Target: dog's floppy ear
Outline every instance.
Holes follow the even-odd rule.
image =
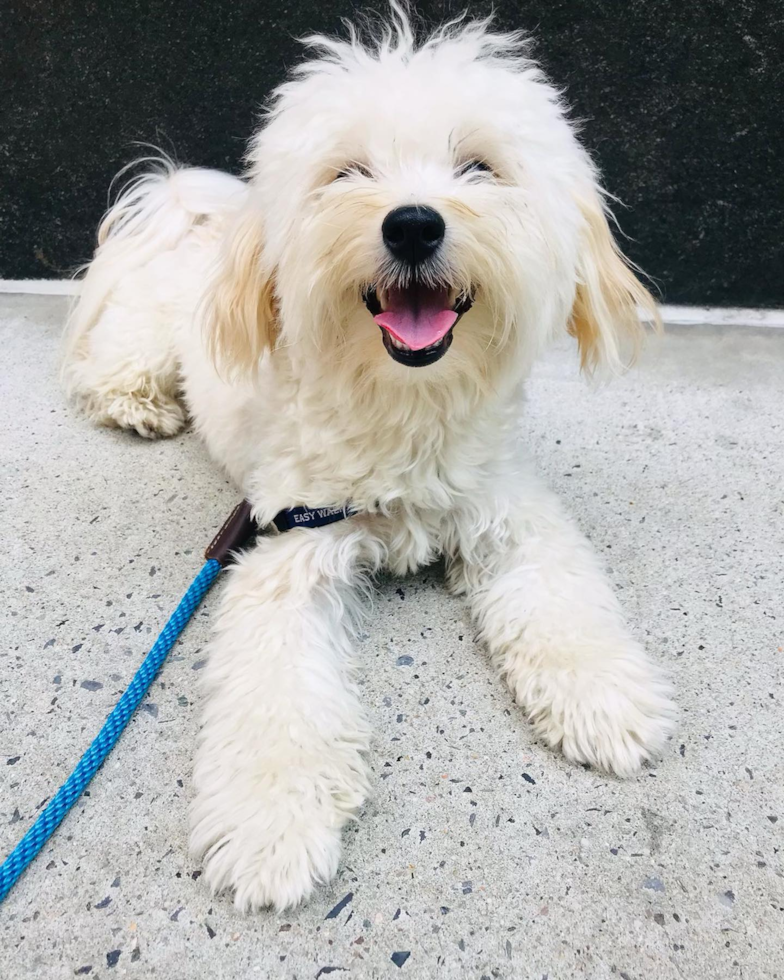
[[[253,208],[244,211],[237,217],[224,242],[216,275],[208,286],[204,304],[204,322],[209,350],[214,362],[221,373],[236,375],[252,373],[266,350],[273,348],[277,339],[278,323],[273,274],[264,267],[262,225],[259,215]]]
[[[578,202],[582,218],[582,225],[576,294],[568,328],[570,333],[577,339],[582,369],[589,374],[602,367],[618,374],[633,362],[639,351],[645,332],[644,320],[649,321],[657,331],[661,329],[661,321],[656,302],[635,276],[633,267],[623,255],[613,237],[603,203],[595,189],[580,197]]]

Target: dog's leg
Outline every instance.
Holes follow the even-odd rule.
[[[79,298],[70,315],[65,340],[62,376],[67,392],[97,424],[130,429],[147,438],[175,435],[185,425],[185,413],[179,399],[181,352],[199,345],[198,328],[191,330],[196,308],[216,255],[224,218],[239,207],[247,194],[244,183],[226,174],[198,169],[177,169],[169,160],[160,159],[156,170],[130,183],[108,211],[99,230],[100,245],[79,286]]]
[[[212,890],[233,889],[237,906],[243,910],[271,905],[281,910],[307,897],[316,883],[327,881],[337,872],[341,828],[366,798],[367,776],[363,755],[370,736],[351,676],[351,623],[362,589],[363,575],[380,564],[382,548],[354,521],[316,530],[293,531],[278,537],[264,538],[230,570],[204,675],[206,701],[194,775],[196,794],[191,817],[193,853],[205,856],[205,875]]]
[[[493,658],[540,737],[552,747],[561,747],[567,758],[625,776],[635,773],[644,761],[656,756],[673,730],[676,713],[668,685],[629,632],[618,603],[589,543],[562,511],[557,499],[530,476],[514,481],[524,485],[506,498],[493,501],[493,516],[464,513],[455,515],[453,551],[457,560],[450,572],[453,588],[465,593]]]
[[[150,439],[175,435],[185,425],[185,414],[178,398],[179,368],[172,325],[172,304],[167,308],[158,298],[159,280],[157,267],[166,267],[162,259],[156,259],[146,267],[132,271],[115,287],[94,323],[80,336],[78,348],[69,353],[64,368],[64,376],[69,392],[89,417],[97,424],[134,430],[140,435]]]

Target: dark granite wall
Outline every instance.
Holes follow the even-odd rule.
[[[557,84],[565,86],[576,116],[584,121],[584,137],[603,169],[606,187],[628,205],[619,212],[630,255],[658,280],[669,302],[783,306],[784,106],[784,3],[780,0],[495,0],[499,24],[535,33],[538,55]],[[90,256],[96,224],[105,206],[108,183],[117,170],[137,153],[131,141],[150,141],[173,151],[181,161],[236,170],[259,103],[299,55],[294,37],[313,30],[332,31],[360,5],[338,0],[4,0],[0,38],[0,69],[3,74],[0,135],[0,277],[59,277]],[[464,1],[436,0],[416,5],[431,22],[462,9]],[[466,0],[471,12],[486,13],[490,4]]]

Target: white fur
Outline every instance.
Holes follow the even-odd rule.
[[[359,514],[345,523],[261,539],[229,572],[206,671],[206,707],[195,768],[192,843],[213,889],[231,889],[240,908],[294,905],[336,872],[341,828],[366,797],[368,731],[352,680],[351,635],[368,577],[383,567],[403,574],[445,553],[451,587],[465,594],[491,654],[541,738],[573,760],[627,776],[660,752],[675,723],[667,685],[626,628],[619,606],[589,545],[527,465],[516,438],[520,384],[548,339],[568,328],[577,335],[586,367],[621,366],[624,333],[638,330],[634,304],[647,298],[612,241],[593,167],[575,137],[559,99],[515,37],[493,35],[486,24],[454,24],[417,48],[405,17],[396,8],[393,26],[373,45],[312,38],[319,54],[278,91],[268,119],[252,143],[247,183],[212,171],[163,168],[132,187],[108,213],[68,334],[64,380],[91,418],[151,437],[175,434],[185,422],[184,404],[211,452],[247,495],[262,522],[285,506],[353,503]],[[457,325],[452,350],[428,368],[407,368],[390,359],[360,296],[363,286],[389,275],[379,227],[389,209],[413,201],[438,208],[448,224],[440,273],[456,286],[475,290],[475,306]],[[459,176],[458,166],[476,156],[490,163],[496,175]],[[369,169],[335,180],[336,173],[352,163]]]

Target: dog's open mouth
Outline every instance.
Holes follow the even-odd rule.
[[[416,367],[429,365],[440,359],[447,351],[452,343],[454,326],[462,315],[470,309],[472,302],[471,296],[458,295],[447,287],[432,287],[415,282],[405,287],[393,287],[385,290],[369,287],[363,295],[366,306],[381,329],[386,350],[393,359],[407,366]]]

